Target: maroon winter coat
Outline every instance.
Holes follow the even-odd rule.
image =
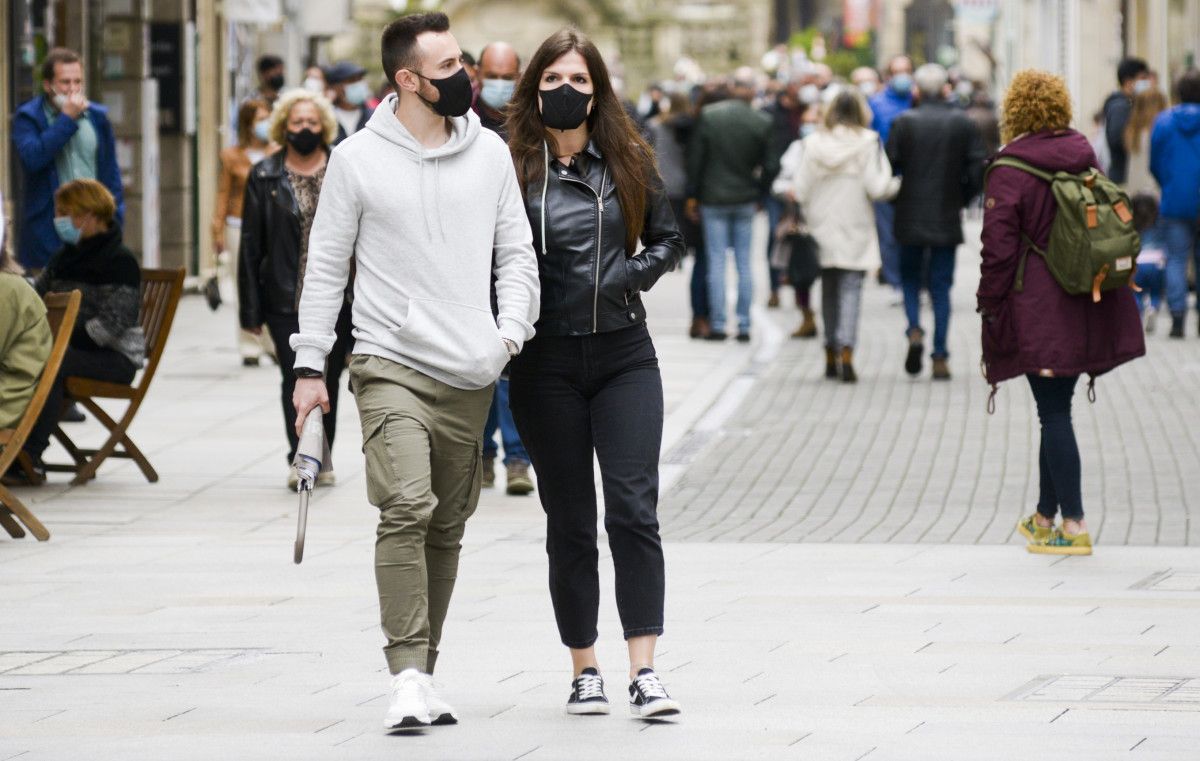
[[[1041,255],[1031,251],[1028,255],[1022,292],[1013,291],[1016,274],[1025,247],[1021,238],[1024,232],[1041,250],[1046,248],[1057,207],[1048,183],[1013,167],[997,167],[989,173],[985,191],[981,278],[977,295],[979,311],[983,316],[982,339],[985,376],[992,385],[1028,373],[1062,376],[1103,373],[1145,354],[1144,336],[1133,292],[1126,287],[1105,292],[1096,304],[1090,294],[1069,295],[1056,283]],[[1073,130],[1035,132],[1014,140],[996,155],[1018,158],[1050,172],[1064,170],[1076,174],[1098,164],[1086,137]]]

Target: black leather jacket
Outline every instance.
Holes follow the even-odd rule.
[[[285,151],[279,151],[252,167],[247,182],[244,199],[238,271],[239,318],[243,328],[250,329],[263,325],[266,314],[295,314],[301,244],[301,233],[299,209],[284,167]]]
[[[594,143],[569,168],[552,159],[546,183],[535,182],[525,189],[526,206],[538,258],[541,287],[541,312],[535,327],[538,335],[551,336],[578,335],[608,332],[640,324],[647,318],[639,293],[649,290],[662,275],[676,266],[685,248],[667,198],[655,173],[655,182],[648,195],[645,225],[641,239],[645,248],[632,257],[625,254],[625,224],[611,172]],[[546,209],[543,227],[543,189]]]

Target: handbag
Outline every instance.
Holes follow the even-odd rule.
[[[797,204],[790,202],[775,231],[776,239],[776,266],[784,269],[790,283],[801,290],[808,290],[820,276],[819,247],[817,241],[810,233]]]

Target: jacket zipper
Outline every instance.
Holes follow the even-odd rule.
[[[593,334],[598,333],[598,308],[600,260],[602,249],[603,215],[603,195],[606,189],[607,175],[607,167],[605,167],[602,175],[599,193],[586,182],[568,177],[562,177],[563,180],[587,187],[596,197],[597,203],[597,235],[594,276],[593,321]]]

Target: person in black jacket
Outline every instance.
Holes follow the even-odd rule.
[[[925,64],[914,74],[921,105],[898,116],[887,139],[887,154],[895,173],[903,178],[895,204],[894,232],[901,247],[900,265],[909,343],[905,369],[913,377],[921,373],[925,334],[920,325],[920,293],[923,286],[928,287],[934,311],[933,379],[949,380],[947,341],[956,247],[963,242],[961,211],[982,188],[985,155],[982,140],[973,122],[963,111],[946,101],[947,72],[939,64]]]
[[[295,356],[289,338],[298,331],[297,311],[307,252],[308,235],[315,214],[330,147],[337,134],[337,124],[329,102],[321,96],[298,88],[282,95],[271,114],[270,139],[285,148],[253,166],[246,185],[238,278],[240,323],[244,329],[259,335],[265,325],[276,347],[281,375],[281,403],[289,446],[288,463],[292,463],[299,440],[295,428],[296,414],[292,399],[295,383]],[[329,354],[329,368],[325,375],[331,409],[324,418],[326,436],[331,446],[335,436],[339,382],[351,344],[351,315],[349,303],[343,305],[337,327],[337,341]],[[288,488],[296,488],[297,473],[292,467],[287,480]],[[332,471],[320,474],[325,484],[333,483]]]
[[[622,107],[597,47],[570,28],[548,38],[535,54],[519,84],[508,117],[510,143],[539,257],[542,305],[535,336],[512,363],[510,406],[532,460],[547,521],[550,591],[561,640],[570,650],[575,676],[566,711],[575,715],[609,712],[595,653],[599,596],[596,495],[592,463],[598,457],[605,500],[605,524],[616,572],[616,598],[630,657],[630,702],[634,714],[644,717],[670,715],[680,712],[652,668],[655,645],[663,631],[664,565],[657,516],[659,453],[664,415],[662,381],[640,294],[677,265],[685,247],[656,169],[652,151]]]
[[[1133,96],[1152,88],[1153,84],[1149,67],[1144,60],[1136,58],[1125,58],[1118,64],[1117,75],[1119,88],[1108,96],[1103,106],[1104,129],[1110,157],[1108,176],[1115,182],[1123,184],[1128,180],[1128,154],[1124,136],[1133,106]]]
[[[23,449],[33,461],[35,470],[42,470],[41,457],[59,420],[65,398],[65,379],[73,376],[121,384],[129,384],[144,363],[145,341],[139,320],[141,299],[139,262],[123,244],[121,228],[116,219],[117,200],[103,184],[93,179],[76,179],[61,186],[54,194],[54,228],[63,245],[51,258],[33,285],[38,294],[81,290],[80,310],[59,373]]]

